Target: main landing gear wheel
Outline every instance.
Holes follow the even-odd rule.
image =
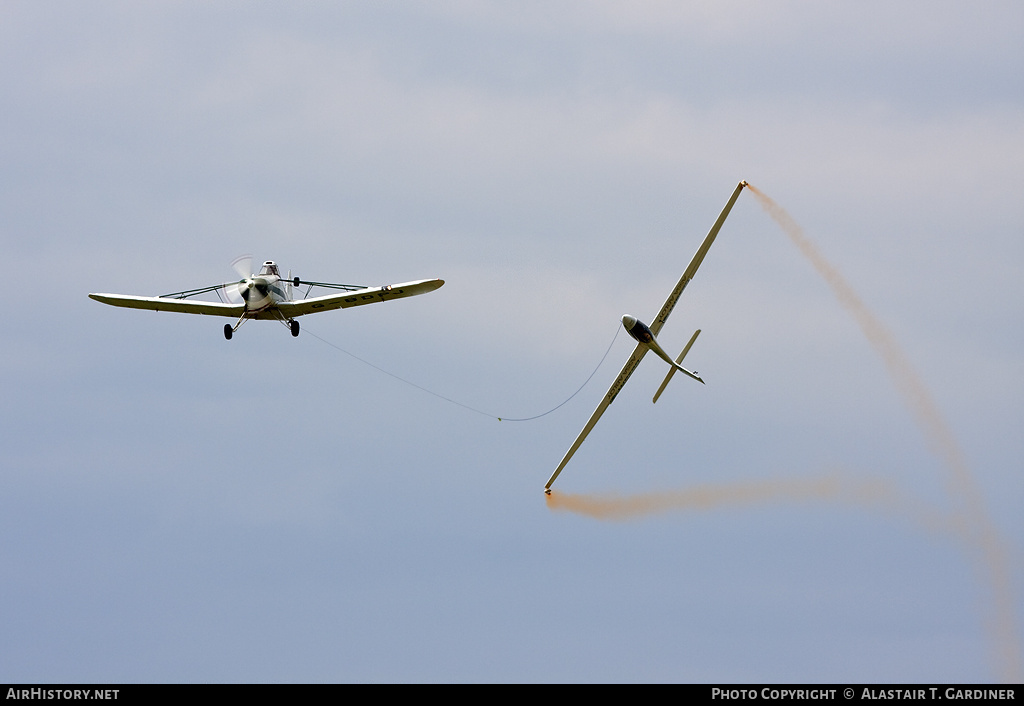
[[[289,322],[289,326],[291,333],[292,337],[298,337],[300,330],[300,326],[298,321],[294,320]]]
[[[225,324],[224,329],[224,336],[226,340],[231,340],[233,334],[233,330],[231,324]]]

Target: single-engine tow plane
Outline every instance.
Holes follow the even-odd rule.
[[[622,316],[621,320],[626,330],[638,343],[606,394],[545,485],[545,493],[550,494],[550,489],[555,480],[620,391],[648,351],[652,351],[670,365],[668,374],[652,400],[656,402],[677,370],[700,382],[704,382],[696,372],[688,370],[680,365],[699,334],[700,328],[695,332],[674,362],[657,341],[656,336],[661,330],[683,291],[695,274],[731,210],[746,182],[741,180],[720,215],[650,326],[628,314]]]
[[[235,325],[225,324],[223,331],[226,339],[231,340],[233,333],[248,319],[266,319],[279,321],[290,329],[292,336],[299,336],[298,316],[413,296],[436,290],[445,283],[440,279],[430,279],[377,287],[305,281],[297,277],[282,278],[277,264],[272,261],[265,261],[258,273],[251,273],[252,259],[247,255],[234,260],[233,266],[242,278],[237,281],[153,297],[95,293],[90,293],[88,297],[106,304],[122,307],[230,317],[236,319]],[[309,298],[309,293],[315,287],[343,290],[339,293]],[[194,296],[216,292],[221,301],[189,300]],[[305,286],[306,290],[300,298],[293,297],[295,290]]]

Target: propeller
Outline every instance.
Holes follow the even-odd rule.
[[[241,298],[248,302],[255,290],[257,298],[263,298],[269,293],[269,286],[264,278],[249,278],[243,283],[238,283],[237,288]]]
[[[223,288],[225,295],[229,302],[237,304],[243,301],[248,302],[254,297],[258,300],[267,296],[269,292],[269,284],[266,277],[252,273],[252,265],[253,259],[251,255],[246,254],[238,257],[230,264],[241,279],[237,282],[225,284]]]
[[[238,257],[231,263],[231,266],[241,279],[240,283],[227,285],[224,287],[225,295],[230,302],[236,304],[248,299],[248,290],[252,288],[253,284],[252,262],[253,260],[252,255],[246,254]]]

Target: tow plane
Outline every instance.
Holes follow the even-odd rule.
[[[237,329],[246,321],[252,319],[277,320],[289,328],[292,336],[299,336],[300,327],[297,318],[304,315],[409,297],[434,291],[445,283],[440,279],[428,279],[377,287],[308,281],[295,277],[282,278],[277,263],[266,260],[258,273],[251,273],[252,257],[243,255],[232,263],[241,280],[153,297],[97,293],[90,293],[89,297],[102,303],[121,307],[229,317],[236,320],[234,324],[225,324],[223,331],[225,338],[230,340]],[[309,298],[313,287],[341,290],[340,292]],[[220,301],[192,300],[196,295],[216,293]],[[307,287],[299,297],[302,287]]]
[[[656,339],[686,286],[694,276],[742,190],[748,184],[741,180],[720,215],[650,326],[629,314],[622,316],[621,321],[627,332],[637,341],[637,345],[609,389],[584,427],[564,456],[545,486],[545,493],[550,495],[553,483],[640,363],[648,351],[652,351],[670,366],[668,373],[653,399],[655,404],[674,374],[678,371],[703,384],[703,379],[695,372],[682,367],[681,363],[701,331],[697,329],[675,361],[668,355]]]

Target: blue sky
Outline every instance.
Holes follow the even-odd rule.
[[[1024,212],[1018,190],[1024,171],[1023,9],[1016,3],[398,3],[6,3],[0,9],[0,229],[10,282],[0,360],[4,492],[0,496],[0,680],[22,682],[123,681],[683,681],[978,682],[1019,677],[1024,615],[1022,440]],[[107,308],[85,297],[95,291],[154,295],[232,279],[231,260],[248,251],[308,279],[372,285],[441,276],[444,288],[415,299],[304,318],[303,329],[423,387],[499,417],[530,417],[560,404],[591,374],[625,312],[650,321],[738,181],[745,178],[785,207],[894,337],[948,427],[1004,554],[994,565],[951,524],[965,502],[878,355],[820,277],[746,192],[659,339],[674,352],[700,327],[704,331],[687,359],[708,385],[678,379],[652,407],[665,365],[647,359],[554,486],[565,497],[669,498],[670,509],[615,522],[548,507],[541,488],[632,348],[623,333],[589,386],[561,409],[534,422],[502,423],[409,387],[316,340],[265,322],[249,323],[226,343],[218,319]],[[726,493],[709,507],[672,503],[701,489]],[[993,572],[1009,577],[1010,605],[997,603]]]

